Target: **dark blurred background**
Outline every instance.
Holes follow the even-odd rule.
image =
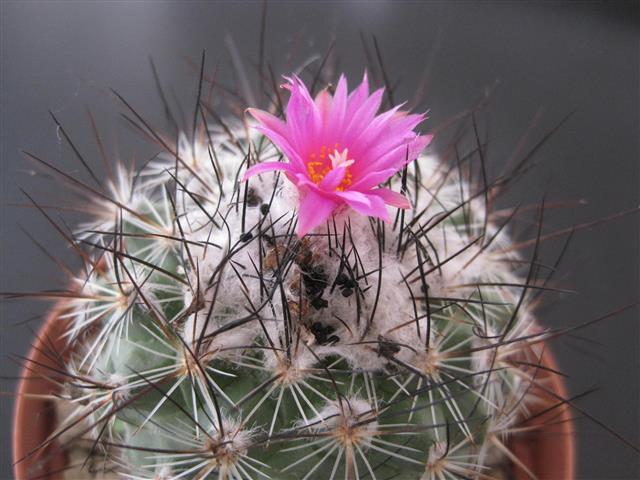
[[[398,100],[411,99],[425,69],[429,73],[424,105],[430,109],[429,126],[434,126],[475,103],[489,87],[495,86],[492,100],[480,123],[490,140],[489,170],[496,174],[540,109],[543,113],[533,138],[539,138],[571,110],[576,112],[538,153],[539,166],[499,203],[504,206],[538,203],[546,191],[549,201],[582,201],[580,206],[548,211],[545,232],[605,217],[639,206],[639,2],[342,2],[271,1],[268,5],[264,50],[266,59],[279,74],[323,54],[333,39],[340,70],[359,78],[366,64],[360,37],[376,36]],[[97,170],[100,163],[84,109],[91,106],[112,156],[126,160],[144,159],[145,147],[117,118],[118,105],[106,90],[112,86],[158,126],[163,113],[147,57],[152,55],[169,95],[192,111],[198,76],[189,59],[197,63],[204,48],[210,72],[218,65],[218,79],[233,82],[227,38],[231,37],[251,74],[258,60],[262,2],[130,2],[1,1],[1,34],[0,292],[63,288],[64,276],[23,234],[21,225],[57,255],[73,264],[73,255],[36,210],[8,205],[26,202],[21,187],[46,204],[66,197],[52,180],[32,173],[33,166],[20,157],[19,149],[28,149],[68,171],[84,175],[67,147],[63,145],[46,110],[53,110]],[[573,395],[595,386],[600,389],[578,401],[581,407],[632,442],[640,443],[640,341],[637,308],[579,332],[589,340],[567,338],[553,343]],[[639,299],[638,216],[634,214],[576,235],[555,279],[563,287],[578,290],[577,296],[550,297],[539,312],[541,322],[552,327],[576,325]],[[577,421],[580,479],[640,479],[639,455],[584,417]],[[0,312],[0,375],[16,376],[20,369],[6,356],[26,353],[34,333],[22,322],[46,310],[46,304],[3,301]],[[10,437],[14,381],[1,382],[0,478],[11,478]],[[552,262],[563,242],[551,242],[543,248],[546,261]],[[38,318],[28,324],[37,329]]]

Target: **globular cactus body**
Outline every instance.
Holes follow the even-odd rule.
[[[346,206],[338,207],[328,219],[302,236],[297,234],[299,192],[282,172],[268,172],[241,183],[247,164],[278,160],[282,154],[264,135],[233,121],[222,133],[208,127],[191,136],[181,135],[176,145],[136,173],[119,168],[109,199],[95,204],[96,217],[82,227],[79,236],[95,250],[94,266],[77,279],[76,298],[66,304],[60,319],[68,322],[67,338],[73,350],[68,369],[73,376],[62,395],[73,412],[59,428],[80,424],[80,436],[95,440],[108,458],[107,466],[127,478],[424,479],[484,478],[510,427],[526,412],[531,373],[523,365],[536,363],[532,348],[514,340],[532,333],[535,326],[508,233],[489,216],[487,199],[464,177],[465,168],[451,168],[433,156],[422,154],[386,182],[388,189],[404,193],[411,203],[410,210],[391,209],[391,222],[363,215]]]

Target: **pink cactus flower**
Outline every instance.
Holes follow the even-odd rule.
[[[426,118],[421,114],[408,114],[395,107],[377,115],[385,89],[379,89],[370,95],[366,73],[362,83],[348,95],[346,77],[341,76],[333,96],[325,89],[312,98],[308,90],[298,77],[287,78],[288,82],[284,87],[291,91],[286,111],[286,122],[264,111],[253,109],[247,110],[260,123],[256,128],[269,138],[287,158],[288,162],[263,162],[248,168],[243,180],[268,171],[284,171],[288,179],[295,184],[300,194],[297,233],[301,237],[326,221],[335,210],[346,205],[359,213],[389,221],[390,217],[386,207],[410,208],[409,200],[399,193],[379,186],[416,158],[431,140],[432,135],[418,135],[413,129]]]

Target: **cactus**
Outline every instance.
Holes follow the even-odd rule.
[[[105,466],[126,478],[311,479],[418,479],[487,478],[496,456],[504,456],[506,436],[535,400],[530,390],[539,356],[529,279],[505,226],[512,217],[492,215],[486,175],[473,181],[469,159],[483,154],[480,145],[451,166],[431,153],[417,153],[384,182],[387,189],[406,195],[410,209],[391,208],[387,223],[343,205],[330,211],[326,221],[301,233],[299,219],[300,191],[285,172],[266,172],[242,182],[247,166],[282,160],[283,151],[265,128],[258,130],[241,119],[225,119],[224,129],[199,123],[192,133],[181,133],[176,143],[154,136],[164,151],[138,172],[117,165],[105,195],[91,195],[93,216],[80,227],[76,238],[89,248],[86,264],[60,314],[71,353],[66,362],[66,382],[61,396],[69,412],[54,437],[71,432],[73,438],[89,439],[95,451],[104,453]],[[336,166],[349,163],[346,152]]]

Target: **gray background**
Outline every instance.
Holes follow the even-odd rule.
[[[540,107],[544,108],[538,136],[574,108],[577,112],[540,152],[541,165],[501,202],[508,206],[521,199],[527,204],[539,201],[545,190],[550,200],[587,200],[586,205],[551,211],[547,217],[547,232],[638,206],[639,126],[638,3],[409,2],[278,2],[269,5],[266,51],[277,72],[287,71],[286,54],[297,44],[296,62],[311,54],[324,52],[334,35],[342,70],[357,77],[365,66],[358,32],[377,35],[391,76],[401,80],[396,98],[409,99],[426,64],[433,65],[426,98],[433,126],[470,105],[490,86],[499,81],[488,116],[483,117],[483,128],[489,128],[491,171],[496,173]],[[62,148],[46,109],[54,110],[95,166],[99,163],[84,112],[86,104],[93,108],[111,153],[125,159],[144,158],[146,148],[117,121],[115,102],[104,92],[107,86],[117,89],[149,118],[162,118],[147,57],[153,55],[165,85],[172,85],[189,112],[192,107],[197,76],[184,59],[197,59],[205,47],[210,68],[219,60],[221,78],[230,79],[224,37],[230,34],[249,63],[257,60],[261,4],[256,2],[6,2],[1,3],[1,127],[0,292],[60,288],[64,278],[18,228],[21,224],[45,243],[51,251],[72,263],[73,256],[36,211],[6,205],[24,201],[20,186],[44,202],[66,197],[49,179],[30,175],[31,166],[18,155],[19,148],[29,149],[69,171],[79,170],[67,148]],[[601,388],[578,404],[633,442],[639,443],[639,335],[637,310],[632,310],[582,332],[592,343],[574,339],[555,342],[554,347],[574,394],[596,385]],[[560,285],[580,291],[578,295],[550,299],[540,311],[541,322],[552,326],[575,325],[638,299],[638,218],[634,215],[577,235],[557,277]],[[640,478],[639,456],[587,420],[578,420],[580,479]],[[45,304],[3,301],[0,320],[1,375],[16,376],[19,369],[6,358],[9,353],[26,353],[32,334],[27,326],[15,324],[43,311]],[[10,478],[10,440],[12,397],[1,396],[0,478]],[[560,246],[556,241],[544,248],[548,262]],[[15,383],[3,380],[0,391],[11,392]]]

